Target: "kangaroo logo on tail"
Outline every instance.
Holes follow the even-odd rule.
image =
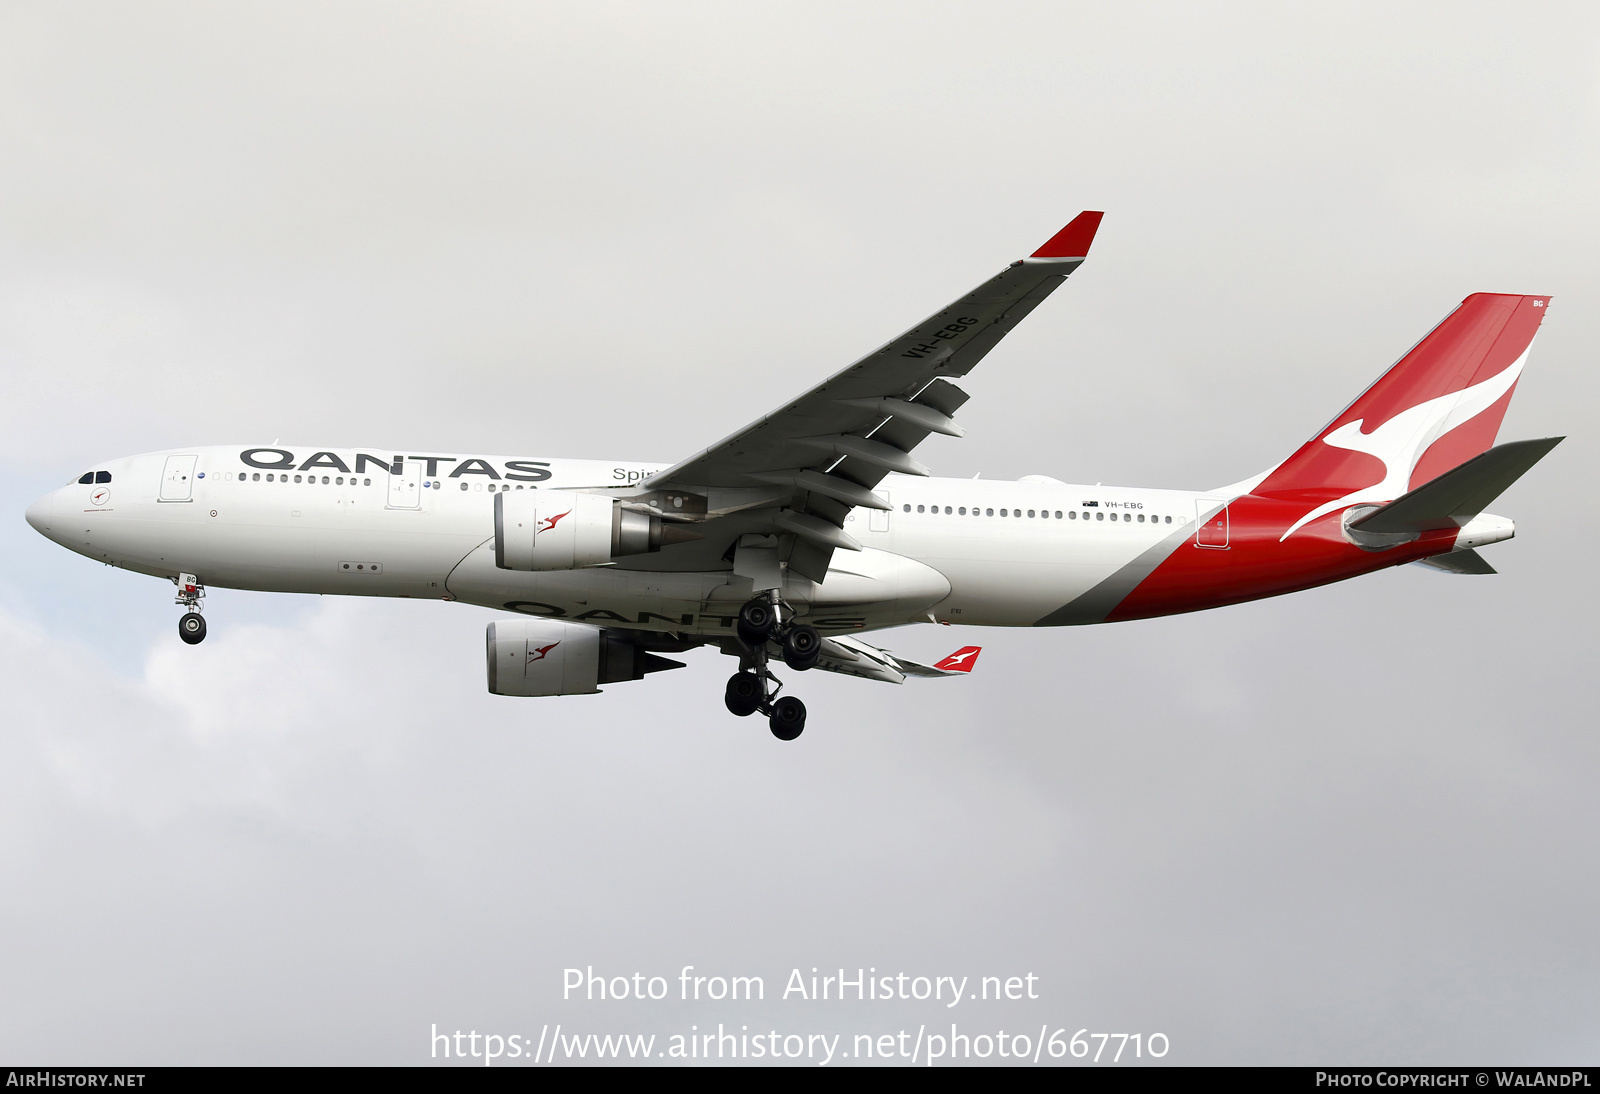
[[[934,668],[948,672],[970,672],[975,663],[977,655],[981,652],[981,647],[969,646],[964,647],[935,664]]]
[[[1369,432],[1363,432],[1365,419],[1349,422],[1329,432],[1321,441],[1330,446],[1365,453],[1382,461],[1386,472],[1380,481],[1320,505],[1301,517],[1280,538],[1280,543],[1304,525],[1321,516],[1355,504],[1390,501],[1407,492],[1410,478],[1422,456],[1437,439],[1487,410],[1509,391],[1519,377],[1529,353],[1525,350],[1511,365],[1479,384],[1417,404],[1397,414]]]

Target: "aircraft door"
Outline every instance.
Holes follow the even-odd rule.
[[[1225,549],[1229,548],[1229,524],[1226,498],[1197,498],[1196,502],[1197,526],[1195,536],[1195,546],[1204,548]]]
[[[198,457],[194,455],[174,455],[166,458],[159,494],[159,502],[188,502],[192,500],[192,490],[195,465]]]
[[[388,477],[388,489],[387,508],[392,509],[420,509],[422,473],[420,465],[408,461],[403,466],[400,474],[390,473]]]

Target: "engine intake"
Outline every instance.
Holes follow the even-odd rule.
[[[532,696],[596,694],[602,684],[641,679],[648,673],[683,667],[683,663],[655,655],[636,644],[627,632],[551,620],[510,619],[491,622],[486,630],[488,692],[501,695]]]
[[[663,545],[701,538],[696,534],[664,523],[661,517],[624,508],[621,502],[599,494],[534,491],[495,495],[494,506],[496,567],[519,571],[563,570],[604,565],[616,558],[659,551]]]

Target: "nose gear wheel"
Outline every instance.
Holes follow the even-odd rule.
[[[187,644],[193,645],[202,642],[206,635],[206,624],[203,616],[197,612],[192,611],[183,615],[179,621],[178,627],[180,638]]]

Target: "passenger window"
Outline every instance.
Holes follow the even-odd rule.
[[[469,484],[463,481],[460,485],[460,489],[464,492],[469,489]]]
[[[260,472],[252,473],[252,481],[260,481],[261,477]]]
[[[1104,511],[1100,511],[1095,514],[1097,520],[1104,520]]]
[[[958,511],[958,515],[966,515],[967,511],[966,507],[959,507]]]
[[[1077,511],[1068,511],[1068,518],[1074,520],[1078,519],[1078,515]]]
[[[990,517],[994,517],[994,512],[993,508],[989,508],[985,510],[985,515]]]
[[[1008,510],[1003,507],[1000,511],[1000,516],[1004,517],[1008,516]]]
[[[952,515],[952,508],[949,506],[945,506],[943,511],[945,515]]]
[[[321,484],[329,484],[329,476],[321,476]]]
[[[343,476],[336,477],[335,484],[338,485],[344,485],[344,480]]]
[[[911,506],[909,503],[903,505],[903,511],[907,513],[911,512]]]
[[[1145,519],[1144,514],[1138,514],[1137,521],[1143,523]]]
[[[363,486],[371,486],[371,478],[364,478],[362,481]]]
[[[293,480],[297,483],[302,482],[302,476],[296,475]]]
[[[1172,523],[1173,518],[1169,515],[1165,517],[1165,523]]]
[[[1062,511],[1055,511],[1055,519],[1063,519],[1063,515]]]
[[[924,505],[920,504],[917,507],[917,512],[922,514],[925,510]]]
[[[1031,509],[1027,511],[1027,515],[1030,519],[1035,517],[1035,511]]]

